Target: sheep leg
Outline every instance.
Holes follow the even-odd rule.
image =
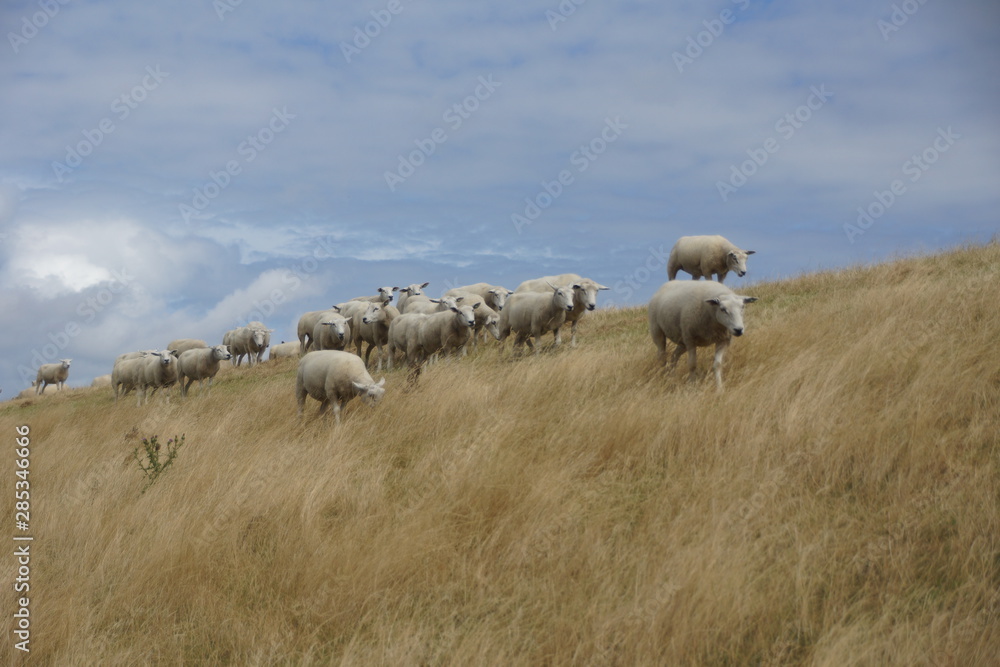
[[[658,358],[658,362],[661,366],[665,364],[666,360],[666,338],[662,331],[659,327],[655,327],[651,332],[652,338],[657,351]]]
[[[696,367],[697,363],[696,352],[697,348],[692,344],[687,350],[689,375],[689,381],[694,381],[696,377]]]
[[[687,348],[683,343],[678,343],[673,353],[670,364],[669,370],[673,370],[676,366],[680,357],[686,352]]]
[[[725,342],[721,342],[716,345],[716,348],[714,357],[713,370],[717,387],[717,389],[722,390],[722,385],[721,372],[724,354],[729,344]]]
[[[571,327],[571,347],[576,347],[577,343],[576,340],[576,332],[577,328],[578,320],[574,320]]]

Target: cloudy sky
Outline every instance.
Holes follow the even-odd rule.
[[[530,0],[501,2],[378,0],[352,3],[183,0],[166,3],[38,0],[0,5],[4,42],[0,47],[0,307],[5,323],[0,349],[2,399],[28,385],[39,363],[74,358],[69,385],[86,385],[124,351],[162,346],[177,336],[218,341],[226,330],[257,318],[276,328],[275,341],[294,339],[297,315],[388,286],[430,281],[430,294],[481,280],[510,287],[538,275],[575,271],[608,285],[602,305],[642,304],[665,279],[665,255],[681,234],[722,234],[755,254],[746,279],[729,279],[733,286],[988,240],[998,232],[1000,6],[992,0],[936,0],[811,2]]]

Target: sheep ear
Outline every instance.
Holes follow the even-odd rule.
[[[721,304],[720,300],[717,298],[712,298],[704,300],[706,301],[706,302],[717,306]]]
[[[758,300],[758,298],[756,297],[743,297],[743,303],[745,304],[754,302]]]
[[[179,357],[179,351],[177,350],[170,350],[169,352],[172,356],[177,357]]]
[[[482,304],[482,302],[478,302],[473,305],[473,309],[478,309]]]
[[[555,291],[558,291],[558,287],[557,287],[550,282],[546,280],[546,284]]]
[[[460,297],[462,296],[454,298],[454,300],[456,303],[460,302],[464,300],[464,297]]]
[[[383,376],[376,385],[378,387],[383,387],[385,383],[385,379]]]
[[[451,307],[450,305],[450,310],[454,312],[459,313],[461,312],[460,308],[456,305],[452,305]]]
[[[272,333],[276,330],[272,329],[267,329],[266,332],[268,333]]]
[[[607,290],[611,289],[609,287],[598,284],[597,287],[598,290]]]
[[[341,313],[341,309],[339,305],[333,305],[331,309],[339,313],[340,311]]]
[[[512,290],[507,290],[507,296],[510,296],[514,294],[514,291]]]
[[[399,288],[394,286],[394,287],[391,288],[392,293],[393,292],[395,292],[399,290]]]
[[[749,255],[755,254],[755,251],[753,250],[748,250],[750,251],[745,251],[746,254]]]
[[[429,281],[420,285],[421,288],[425,288],[429,285]]]
[[[361,392],[366,391],[367,387],[366,385],[357,381],[353,381],[353,385],[356,391]]]

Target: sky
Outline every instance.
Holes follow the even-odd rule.
[[[746,277],[726,280],[737,291],[759,282],[989,241],[998,234],[1000,5],[992,0],[930,0],[825,2],[523,0],[516,3],[400,0],[354,2],[213,0],[138,3],[119,0],[33,0],[0,4],[0,313],[0,386],[5,400],[29,385],[39,364],[73,358],[68,386],[88,386],[121,352],[162,347],[175,338],[192,337],[219,344],[225,331],[258,319],[274,329],[272,341],[294,340],[298,315],[394,285],[429,282],[428,295],[481,280],[513,289],[526,279],[572,271],[605,284],[599,307],[642,305],[666,279],[666,257],[678,236],[719,233],[753,254]]]

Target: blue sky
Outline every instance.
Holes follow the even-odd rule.
[[[827,3],[526,1],[515,3],[380,1],[358,3],[195,1],[144,3],[37,0],[3,3],[0,67],[0,277],[5,334],[0,345],[0,382],[6,399],[27,385],[37,363],[74,358],[69,385],[86,385],[124,351],[162,346],[175,337],[196,337],[219,343],[225,331],[254,318],[266,321],[279,341],[293,339],[298,315],[391,285],[430,282],[430,294],[479,280],[508,286],[551,273],[578,272],[613,288],[601,294],[601,305],[641,305],[665,279],[665,255],[679,235],[718,233],[755,252],[746,279],[729,278],[733,286],[989,240],[998,232],[1000,5],[985,0]]]

